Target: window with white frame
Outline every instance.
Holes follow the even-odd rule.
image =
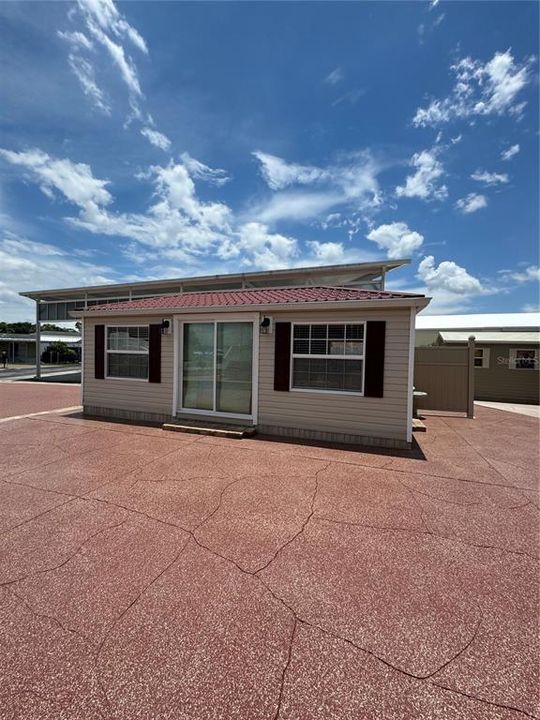
[[[292,389],[337,392],[363,393],[364,340],[365,330],[365,323],[329,323],[327,324],[294,324],[292,344]]]
[[[524,369],[533,370],[538,369],[538,354],[536,349],[510,349],[510,369]]]
[[[107,378],[122,378],[148,380],[149,326],[108,326],[106,336],[106,356]]]
[[[489,352],[490,352],[488,348],[475,348],[474,361],[474,367],[485,368],[489,368]]]

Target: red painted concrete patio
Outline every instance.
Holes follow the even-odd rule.
[[[56,384],[31,382],[14,381],[0,383],[0,419],[80,405],[81,399],[80,384],[68,384],[62,383]]]
[[[0,423],[0,556],[0,702],[2,719],[122,719],[229,720],[430,719],[513,720],[538,714],[538,420],[479,407],[477,420],[431,417],[417,452],[402,456],[261,440],[222,440],[51,414]]]

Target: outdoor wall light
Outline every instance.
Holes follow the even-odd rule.
[[[265,316],[260,323],[261,333],[267,334],[272,332],[272,318],[270,317]]]
[[[161,333],[163,334],[167,334],[170,332],[171,324],[169,320],[162,320],[161,325]]]

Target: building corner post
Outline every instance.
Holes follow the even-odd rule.
[[[41,379],[41,371],[40,334],[40,301],[36,299],[36,315],[35,346],[36,352],[35,359],[36,373],[35,377],[39,380]]]
[[[475,346],[475,336],[471,335],[468,339],[468,393],[467,414],[468,418],[474,418],[474,394],[475,396],[474,387],[474,368]]]

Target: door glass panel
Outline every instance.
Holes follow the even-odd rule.
[[[217,323],[216,392],[216,411],[243,414],[250,414],[252,403],[252,359],[253,337],[253,324],[249,322],[232,322],[228,323]]]
[[[213,410],[214,396],[214,323],[190,323],[184,324],[183,343],[183,407],[188,408],[206,410]]]

